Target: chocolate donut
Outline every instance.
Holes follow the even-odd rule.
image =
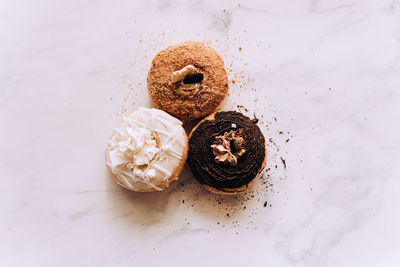
[[[224,193],[235,193],[245,190],[249,184],[265,166],[266,159],[265,140],[263,135],[256,123],[257,119],[251,119],[238,112],[232,111],[214,113],[203,120],[191,131],[189,142],[189,152],[187,161],[195,177],[200,183],[213,192]]]

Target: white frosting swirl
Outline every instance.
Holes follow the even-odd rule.
[[[182,122],[161,110],[141,107],[136,111],[124,118],[121,127],[115,130],[109,141],[106,151],[106,163],[110,170],[116,177],[118,183],[128,189],[136,191],[155,189],[160,191],[169,184],[168,180],[173,175],[175,170],[181,162],[186,152],[186,137],[182,126]]]

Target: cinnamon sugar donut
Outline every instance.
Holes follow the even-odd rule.
[[[214,49],[202,42],[188,41],[175,46],[171,46],[159,52],[154,58],[150,69],[148,73],[147,82],[148,89],[152,100],[156,107],[165,111],[183,121],[183,122],[203,117],[217,110],[226,96],[228,89],[228,79],[223,60]]]

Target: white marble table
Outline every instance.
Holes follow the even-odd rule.
[[[369,0],[235,1],[57,1],[2,1],[0,5],[0,120],[1,130],[0,149],[0,266],[313,266],[400,266],[400,179],[400,64],[400,1]],[[260,117],[260,126],[267,138],[269,152],[268,169],[248,193],[235,197],[222,197],[208,193],[193,178],[186,167],[179,181],[163,192],[151,194],[131,193],[116,185],[108,174],[103,161],[107,138],[123,114],[142,106],[152,106],[146,88],[146,74],[152,58],[160,49],[185,40],[207,40],[222,56],[229,70],[230,92],[222,108],[240,110],[251,116]]]

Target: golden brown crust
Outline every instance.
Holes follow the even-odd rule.
[[[185,122],[191,120],[203,117],[213,112],[220,106],[226,95],[229,87],[227,73],[224,67],[224,63],[222,59],[213,48],[202,42],[188,41],[175,46],[171,46],[159,52],[152,61],[152,65],[148,73],[147,84],[150,95],[156,107],[165,111]],[[171,74],[176,71],[188,65],[194,65],[204,76],[204,80],[202,81],[198,92],[179,90],[178,85],[171,82]]]
[[[160,188],[164,190],[165,189],[172,183],[179,179],[177,179],[182,171],[186,162],[189,147],[188,144],[188,138],[185,131],[182,128],[185,140],[184,141],[186,145],[183,154],[183,156],[179,164],[172,173],[170,177],[168,179],[167,183],[157,186]],[[124,186],[122,182],[118,179],[118,177],[113,174],[110,167],[106,164],[108,170],[112,177],[117,183],[118,184],[127,189],[131,191],[140,192],[157,192],[158,190],[151,188],[146,189],[132,190]],[[106,156],[107,158],[108,147],[105,151],[105,160],[107,160]],[[113,135],[111,135],[110,139],[111,139]]]
[[[265,145],[265,155],[263,163],[261,167],[258,171],[257,176],[253,179],[246,185],[243,186],[239,188],[227,188],[217,189],[208,185],[203,185],[206,189],[213,193],[227,195],[232,195],[243,192],[253,184],[256,179],[265,167],[267,162],[267,149]],[[191,131],[189,135],[189,139],[200,124],[207,120],[211,121],[215,119],[215,116],[216,112],[214,112],[199,122]]]

